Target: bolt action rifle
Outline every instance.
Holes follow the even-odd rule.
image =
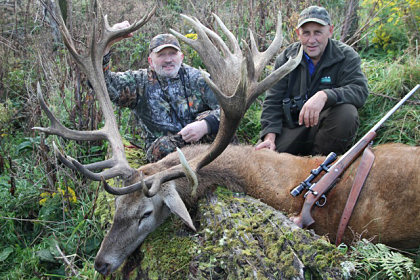
[[[299,215],[291,218],[300,228],[306,228],[315,222],[311,215],[311,211],[315,203],[316,205],[323,206],[326,201],[325,193],[332,189],[339,178],[352,162],[357,159],[364,150],[376,136],[376,130],[420,87],[418,83],[412,90],[389,111],[382,119],[332,166],[326,167],[329,164],[335,160],[335,154],[328,155],[326,161],[317,169],[312,170],[310,176],[298,186],[291,191],[291,196],[297,196],[305,189],[307,190],[304,203],[301,211]],[[312,184],[311,180],[315,178],[322,170],[327,171],[318,182]],[[319,204],[321,198],[325,199],[323,203]]]

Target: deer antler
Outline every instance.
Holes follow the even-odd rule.
[[[69,129],[63,126],[48,108],[43,98],[40,85],[37,85],[37,94],[42,109],[44,110],[51,122],[51,126],[47,128],[39,127],[34,127],[33,129],[43,132],[60,136],[68,139],[77,140],[108,140],[112,148],[112,158],[107,160],[88,165],[84,165],[73,159],[62,154],[55,145],[54,149],[58,155],[59,159],[70,168],[79,170],[84,175],[93,180],[109,179],[117,176],[121,176],[126,179],[133,175],[136,170],[130,167],[126,158],[122,139],[120,135],[110,99],[107,90],[102,68],[102,61],[105,49],[108,44],[115,39],[126,35],[137,30],[141,27],[152,17],[156,10],[156,6],[140,20],[126,28],[118,30],[112,30],[108,22],[107,16],[102,17],[99,40],[97,39],[98,25],[98,17],[101,13],[95,0],[92,4],[94,12],[94,16],[91,23],[92,29],[89,46],[83,54],[79,54],[75,47],[70,34],[63,20],[59,9],[55,12],[59,15],[57,21],[66,46],[80,68],[86,74],[97,97],[105,120],[104,128],[94,131],[78,131]],[[102,170],[108,168],[107,170],[96,173],[92,171],[98,169]]]
[[[243,56],[241,49],[235,37],[215,14],[212,14],[229,41],[230,49],[220,36],[200,23],[198,19],[189,17],[185,15],[180,15],[193,26],[198,34],[198,40],[189,39],[174,30],[169,30],[178,38],[192,47],[198,52],[210,74],[212,79],[203,71],[202,72],[204,78],[215,94],[222,109],[219,130],[215,140],[206,154],[198,156],[189,161],[191,168],[195,172],[211,162],[227,147],[235,133],[241,119],[251,104],[259,95],[272,86],[295,68],[300,63],[303,51],[302,47],[296,57],[291,59],[263,80],[258,82],[265,66],[281,47],[282,40],[281,27],[281,16],[279,12],[275,38],[272,43],[266,51],[262,53],[258,51],[252,32],[250,31],[251,48],[243,41],[245,56]],[[117,195],[126,194],[141,189],[144,183],[149,187],[149,195],[152,196],[157,193],[161,184],[170,180],[185,176],[180,164],[164,171],[150,176],[142,183],[140,182],[124,188],[118,188],[107,187],[108,191]]]

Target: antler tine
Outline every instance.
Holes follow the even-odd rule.
[[[70,157],[65,155],[59,150],[54,141],[53,142],[53,147],[55,155],[58,157],[58,160],[71,169],[76,171],[77,170],[75,166],[72,163],[72,162],[74,159]]]
[[[77,51],[74,44],[71,36],[66,26],[61,14],[61,10],[59,8],[57,4],[55,8],[55,12],[58,16],[58,19],[54,17],[52,12],[50,11],[51,14],[54,19],[57,23],[59,27],[60,32],[63,38],[64,43],[69,51],[70,53],[76,61],[78,65],[80,65],[82,61],[82,57]]]
[[[255,100],[258,95],[272,87],[275,83],[284,77],[297,67],[300,62],[301,62],[303,53],[303,48],[301,47],[298,53],[294,58],[290,57],[288,61],[280,67],[273,72],[257,85],[254,91],[250,97],[248,107],[251,105],[251,101]]]
[[[259,52],[259,51],[254,38],[252,30],[249,30],[250,34],[251,50],[252,56],[254,60],[255,66],[255,78],[253,79],[258,79],[261,75],[264,68],[274,55],[278,52],[282,45],[283,38],[282,33],[282,17],[280,11],[278,14],[276,28],[276,33],[274,38],[272,42],[268,48],[263,52]]]
[[[223,54],[221,55],[226,58],[227,57],[232,54],[229,48],[226,44],[220,37],[217,33],[203,25],[195,18],[195,19],[202,27],[206,33],[212,40],[212,42],[216,45],[216,49]]]
[[[230,44],[233,49],[233,53],[241,53],[241,50],[239,45],[235,37],[227,28],[220,18],[214,13],[212,13],[213,16],[216,20],[223,32],[227,37]]]
[[[146,23],[155,12],[156,6],[144,17],[127,28],[116,31],[111,30],[106,16],[102,17],[102,30],[100,38],[96,40],[97,27],[100,10],[95,0],[93,4],[94,11],[96,15],[93,20],[91,35],[88,46],[83,55],[77,53],[71,35],[66,27],[59,10],[57,10],[58,19],[55,19],[59,25],[66,46],[80,68],[87,76],[95,93],[104,117],[105,121],[104,127],[95,131],[79,131],[68,129],[62,125],[48,108],[43,98],[39,83],[38,86],[38,98],[40,101],[41,107],[46,113],[51,122],[51,126],[47,128],[34,127],[34,129],[50,134],[54,134],[68,139],[77,140],[108,140],[112,149],[112,158],[96,163],[84,165],[75,160],[60,153],[57,153],[60,160],[67,166],[80,172],[92,180],[101,180],[101,178],[107,179],[118,176],[129,178],[136,170],[130,167],[125,155],[122,139],[118,129],[110,99],[107,91],[102,68],[102,59],[105,48],[111,40],[125,35],[138,29]],[[107,169],[96,173],[91,171]]]
[[[182,41],[186,43],[196,50],[200,55],[203,59],[203,61],[207,60],[210,58],[216,59],[215,60],[208,70],[210,73],[214,72],[214,66],[225,63],[220,57],[219,51],[213,44],[209,38],[208,34],[213,38],[212,34],[209,34],[206,27],[200,23],[197,19],[192,18],[183,14],[179,15],[185,19],[188,23],[192,25],[198,34],[198,40],[193,40],[189,39],[172,29],[169,31]],[[221,50],[224,52],[228,51],[226,46]],[[206,66],[208,65],[204,62]]]
[[[74,170],[78,170],[79,171],[90,179],[100,181],[100,176],[104,176],[107,179],[120,175],[126,175],[126,172],[121,172],[118,165],[114,164],[117,162],[114,156],[110,159],[99,162],[83,165],[71,157],[63,154],[53,141],[53,148],[59,160],[68,167]],[[42,92],[39,83],[37,83],[38,98],[40,102],[41,107],[47,115],[51,122],[51,126],[47,128],[41,127],[33,127],[32,129],[40,131],[49,134],[57,135],[67,139],[78,140],[86,140],[90,141],[99,140],[104,140],[108,138],[103,130],[91,131],[80,131],[68,129],[60,123],[51,111],[50,111],[43,98]],[[93,173],[89,170],[104,169],[106,168],[112,168],[100,173]]]
[[[228,97],[234,96],[241,82],[241,63],[243,63],[242,53],[238,50],[239,46],[232,34],[227,29],[218,17],[216,20],[220,21],[219,25],[226,34],[234,48],[235,53],[231,53],[231,52],[220,36],[200,23],[197,19],[193,19],[185,15],[182,15],[194,28],[198,34],[198,40],[193,40],[189,39],[177,32],[171,29],[171,32],[181,40],[188,44],[198,52],[211,76],[214,83],[209,84],[216,96],[220,104],[230,102]],[[219,74],[224,72],[228,73],[229,76]],[[213,42],[208,38],[211,37]]]
[[[108,43],[115,39],[123,36],[133,32],[139,29],[145,24],[149,21],[156,11],[157,7],[156,4],[149,13],[145,15],[139,20],[135,22],[129,26],[125,28],[116,30],[111,30],[111,26],[109,24],[107,15],[106,14],[103,18],[103,26],[104,34],[102,39],[101,46],[103,45],[104,50]],[[103,56],[103,51],[102,54]]]
[[[103,140],[107,138],[102,130],[92,131],[82,131],[72,130],[65,127],[60,122],[49,109],[45,102],[39,82],[37,84],[37,96],[41,107],[51,122],[51,126],[47,128],[41,127],[33,127],[32,129],[43,132],[48,134],[52,134],[60,136],[64,138],[75,140],[88,140],[92,141],[97,140]]]
[[[212,30],[208,28],[204,25],[195,17],[193,17],[194,20],[204,31],[213,41],[212,42],[216,44],[216,48],[217,50],[222,52],[223,56],[223,57],[227,57],[230,53],[230,51],[228,47],[222,39]]]
[[[136,191],[141,190],[149,197],[154,196],[159,190],[161,185],[166,182],[185,176],[185,174],[181,166],[182,165],[178,165],[148,177],[144,180],[140,180],[140,181],[131,185],[121,188],[117,188],[110,186],[105,182],[106,185],[105,190],[110,193],[116,195],[123,195],[131,193]],[[146,190],[144,187],[146,185]]]

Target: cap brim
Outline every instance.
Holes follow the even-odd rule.
[[[156,53],[160,51],[165,48],[169,48],[167,47],[173,48],[179,51],[181,51],[180,48],[172,44],[163,44],[165,45],[161,45],[153,49],[153,50],[151,51]]]
[[[329,25],[326,21],[316,18],[309,18],[304,20],[298,24],[297,28],[299,28],[304,24],[310,22],[315,22],[324,26]]]

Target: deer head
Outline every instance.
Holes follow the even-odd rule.
[[[258,80],[267,64],[280,48],[282,40],[281,29],[281,17],[279,13],[275,39],[265,52],[258,51],[252,32],[250,32],[251,47],[243,40],[243,51],[234,36],[217,16],[213,14],[219,26],[228,39],[228,46],[218,34],[201,24],[197,19],[182,15],[185,20],[193,26],[198,34],[198,40],[190,40],[172,29],[173,34],[196,50],[203,60],[210,74],[211,80],[203,70],[203,75],[219,101],[222,110],[219,131],[214,142],[205,154],[198,155],[189,161],[189,164],[180,164],[155,173],[143,179],[141,172],[130,167],[124,153],[124,148],[105,83],[102,67],[102,56],[108,43],[138,29],[150,19],[156,9],[154,9],[144,17],[127,28],[115,31],[110,28],[106,16],[101,21],[101,34],[97,40],[97,19],[92,24],[92,35],[89,46],[82,55],[77,52],[70,35],[61,17],[58,20],[64,41],[74,59],[87,76],[95,92],[105,119],[104,127],[96,131],[74,131],[63,126],[48,108],[42,96],[41,88],[38,83],[38,96],[41,106],[52,123],[49,128],[35,127],[36,130],[74,140],[108,140],[112,149],[112,158],[100,162],[84,165],[72,158],[63,154],[54,146],[55,151],[60,161],[70,168],[77,170],[90,179],[98,181],[103,180],[105,191],[118,196],[116,200],[116,211],[112,227],[102,243],[95,261],[95,267],[101,274],[107,274],[115,270],[143,241],[146,236],[157,228],[171,212],[177,214],[191,229],[195,229],[186,207],[177,190],[173,180],[185,176],[193,178],[197,171],[214,160],[227,147],[247,109],[258,96],[295,68],[301,60],[302,52],[261,81]],[[125,181],[125,188],[110,187],[105,180],[119,176]]]

